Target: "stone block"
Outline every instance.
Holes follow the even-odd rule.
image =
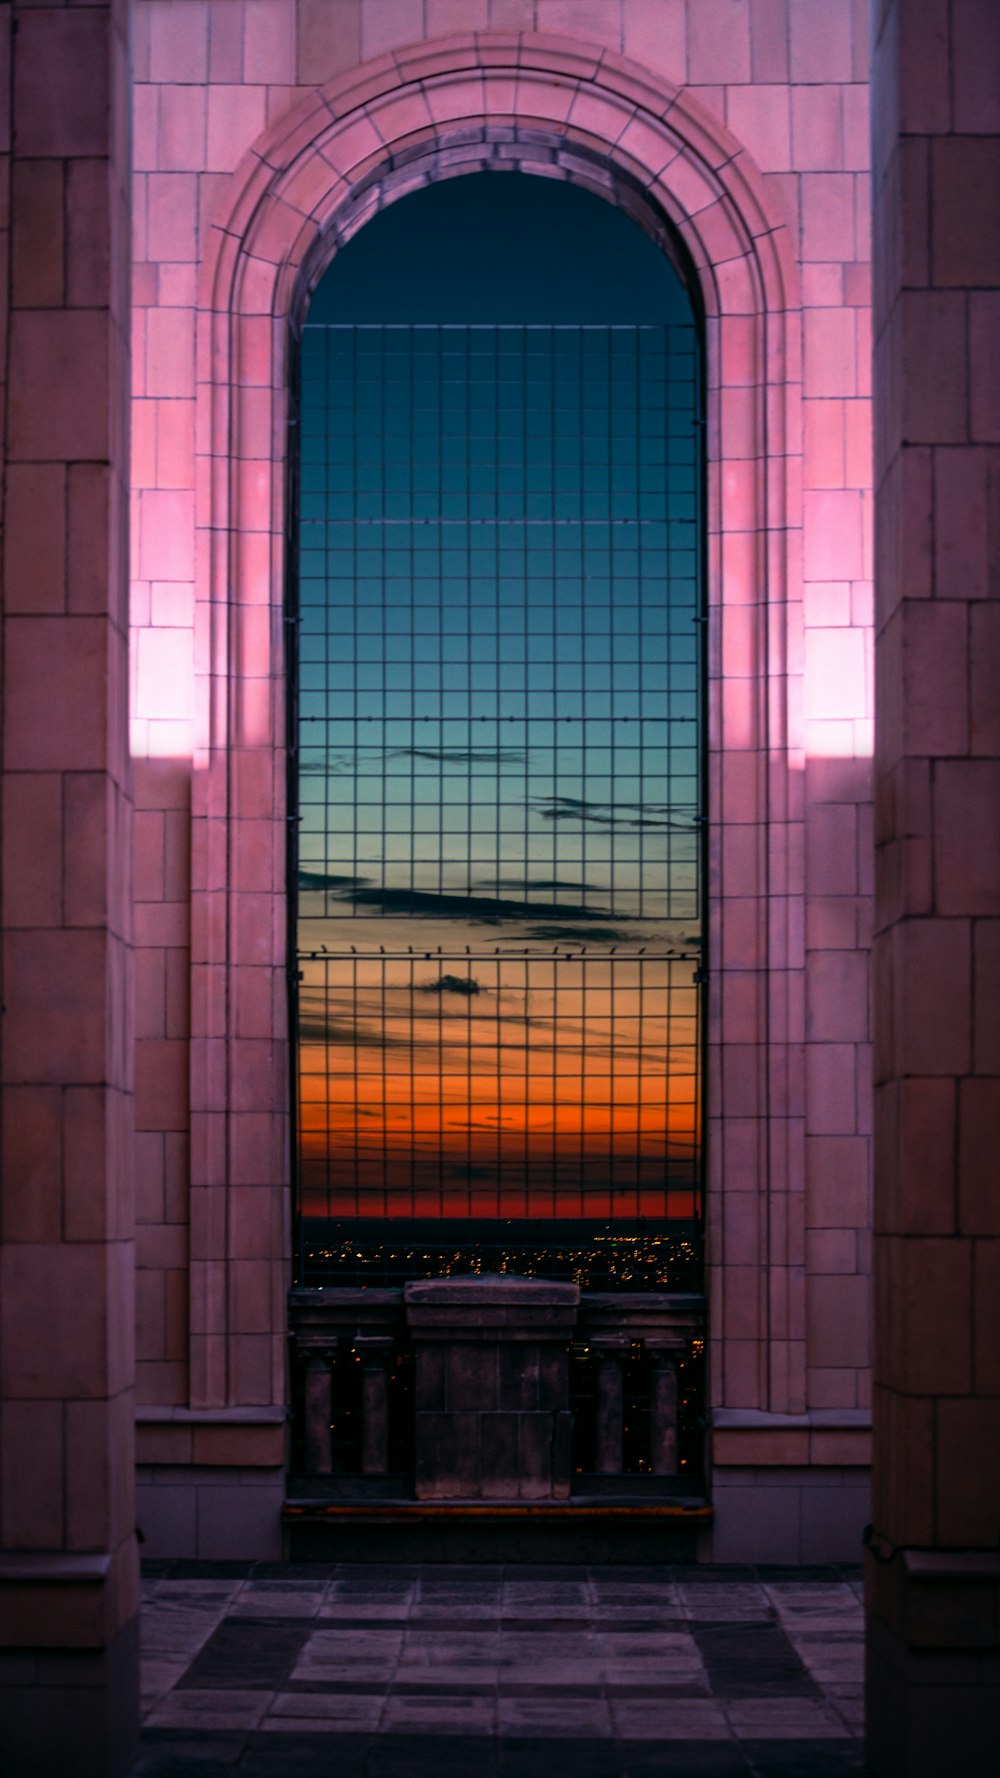
[[[284,1471],[262,1470],[243,1481],[198,1487],[197,1510],[198,1554],[215,1559],[273,1560],[279,1558],[282,1550],[281,1509],[284,1497]]]
[[[804,392],[807,397],[819,399],[854,396],[857,386],[857,354],[855,321],[852,310],[822,306],[807,309],[804,316]],[[818,572],[816,578],[830,578],[825,573]]]
[[[164,84],[159,93],[158,155],[152,166],[157,171],[201,171],[205,166],[206,92],[194,85]]]
[[[215,85],[209,89],[207,119],[207,165],[211,170],[230,172],[236,165],[249,142],[253,141],[264,129],[266,110],[266,89],[260,86]]]
[[[809,1134],[827,1136],[852,1135],[857,1129],[857,1110],[854,1045],[826,1043],[822,1045],[808,1045],[806,1056],[806,1091],[807,1127]]]
[[[540,1345],[537,1349],[537,1366],[538,1384],[537,1407],[551,1411],[558,1411],[564,1407],[568,1399],[569,1387],[569,1358],[567,1350],[559,1345]]]
[[[361,42],[362,58],[367,61],[384,52],[423,39],[423,0],[382,0],[377,7],[363,6],[361,18]]]
[[[557,1499],[568,1499],[571,1491],[572,1481],[572,1448],[573,1414],[567,1409],[560,1409],[552,1413],[551,1474],[552,1496]]]
[[[67,1649],[38,1654],[32,1683],[0,1684],[0,1743],[3,1747],[5,1770],[26,1778],[46,1778],[49,1773],[73,1773],[74,1778],[126,1778],[139,1751],[139,1657],[138,1618],[132,1618],[101,1651]]]
[[[361,59],[361,22],[362,0],[341,0],[334,14],[327,0],[299,0],[297,37],[298,77],[302,84],[318,85],[345,69],[354,67]],[[215,25],[213,21],[213,45],[215,36]]]
[[[902,922],[893,934],[896,969],[896,1063],[903,1076],[962,1075],[969,1070],[972,1044],[972,993],[970,923],[961,919],[925,920]]]
[[[751,79],[750,20],[750,0],[699,0],[699,4],[688,9],[688,80],[695,85],[742,83]]]
[[[788,91],[785,87],[758,84],[733,87],[727,98],[727,119],[730,129],[749,150],[763,172],[787,171],[791,165]]]
[[[244,53],[243,79],[248,83],[262,83],[274,86],[295,81],[295,18],[297,7],[288,0],[252,0],[245,10]]]
[[[539,1405],[539,1366],[540,1354],[537,1346],[530,1344],[507,1344],[500,1347],[498,1353],[498,1404],[501,1409],[536,1409]]]
[[[68,459],[93,461],[105,459],[110,451],[107,392],[109,377],[109,319],[103,310],[48,310],[17,311],[11,319],[9,446],[11,456],[46,462]]]
[[[803,257],[804,261],[837,262],[851,261],[855,256],[855,175],[828,171],[802,174],[802,213]]]
[[[811,1278],[807,1307],[809,1361],[821,1367],[866,1366],[870,1360],[869,1333],[869,1281],[863,1276],[819,1275]]]
[[[845,6],[832,9],[814,0],[789,0],[788,17],[789,41],[789,71],[792,82],[813,83],[850,81],[853,73],[852,38],[852,21],[850,9]]]
[[[1000,138],[954,136],[933,141],[931,155],[932,280],[936,286],[968,286],[995,287],[1000,283],[1000,209],[995,198],[1000,180]],[[986,40],[996,37],[996,23]]]
[[[209,12],[219,10],[210,8],[207,0],[186,0],[183,9],[160,5],[150,9],[149,57],[149,78],[156,83],[177,82],[195,84],[206,82],[208,71]]]
[[[108,6],[63,10],[47,7],[26,12],[18,20],[17,54],[15,60],[14,115],[19,155],[45,157],[104,156],[108,148],[108,129],[111,11]]]
[[[963,1778],[994,1778],[1000,1763],[1000,1714],[995,1706],[1000,1682],[1000,1657],[985,1658],[975,1650],[961,1650],[935,1659],[932,1667],[924,1651],[909,1648],[904,1640],[869,1612],[866,1637],[866,1760],[873,1778],[940,1778],[941,1773],[961,1772]]]
[[[800,1490],[794,1486],[759,1487],[741,1484],[717,1486],[714,1499],[715,1513],[711,1545],[711,1559],[715,1562],[798,1562],[800,1558]]]
[[[964,914],[994,916],[1000,913],[1000,828],[996,821],[996,811],[1000,804],[1000,763],[993,760],[945,761],[937,766],[934,788],[934,811],[938,839],[935,851],[935,881],[939,913],[946,915]]]
[[[553,1418],[550,1414],[538,1412],[524,1412],[519,1417],[519,1457],[518,1491],[521,1499],[539,1499],[552,1498],[552,1450]]]
[[[995,443],[1000,441],[1000,291],[976,291],[969,294],[970,352],[977,368],[970,391],[972,436],[976,441]]]
[[[496,1395],[496,1347],[492,1340],[487,1346],[465,1346],[461,1344],[448,1344],[448,1367],[447,1371],[448,1405],[449,1412],[487,1412],[499,1404]]]
[[[521,1456],[519,1444],[519,1429],[527,1416],[514,1412],[484,1412],[480,1417],[480,1471],[476,1493],[488,1499],[517,1499],[520,1492],[521,1468]]]
[[[415,1486],[418,1499],[476,1498],[480,1491],[480,1431],[482,1416],[473,1412],[464,1414],[417,1412],[415,1430]]]
[[[803,1563],[854,1563],[862,1560],[862,1536],[871,1512],[869,1487],[866,1478],[859,1483],[846,1482],[842,1485],[803,1488],[801,1496],[800,1559]]]

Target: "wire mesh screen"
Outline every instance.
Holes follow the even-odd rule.
[[[698,1217],[700,1172],[701,658],[699,355],[694,326],[306,326],[301,346],[296,718],[298,1147],[301,1276],[385,1263],[387,1218],[397,1247],[427,1248],[430,1269],[475,1263],[475,1252],[531,1243],[531,1228],[574,1228],[584,1246],[630,1224],[650,1235]]]

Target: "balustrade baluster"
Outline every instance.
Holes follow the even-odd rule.
[[[362,1360],[362,1472],[367,1475],[385,1475],[389,1467],[389,1412],[388,1365],[392,1355],[393,1341],[389,1337],[361,1336],[355,1341]]]
[[[620,1475],[623,1467],[624,1398],[624,1361],[628,1344],[622,1339],[592,1341],[597,1358],[597,1472],[607,1475]]]
[[[307,1474],[328,1474],[332,1472],[333,1464],[331,1429],[332,1407],[332,1384],[331,1351],[322,1349],[310,1349],[306,1361],[305,1398],[305,1461]]]
[[[650,1344],[651,1374],[650,1434],[652,1469],[656,1475],[673,1475],[677,1473],[677,1415],[678,1399],[677,1348]]]

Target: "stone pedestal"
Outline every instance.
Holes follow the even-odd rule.
[[[415,1354],[415,1484],[418,1499],[542,1500],[568,1498],[571,1478],[568,1346],[578,1317],[579,1289],[576,1285],[488,1275],[476,1278],[414,1282],[405,1287],[406,1314]]]

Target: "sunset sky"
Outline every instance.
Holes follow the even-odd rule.
[[[317,1216],[689,1216],[698,1142],[699,783],[698,344],[684,292],[665,259],[622,214],[578,189],[513,174],[455,180],[403,201],[370,224],[333,264],[313,302],[301,352],[299,771],[300,1170],[304,1211]]]

